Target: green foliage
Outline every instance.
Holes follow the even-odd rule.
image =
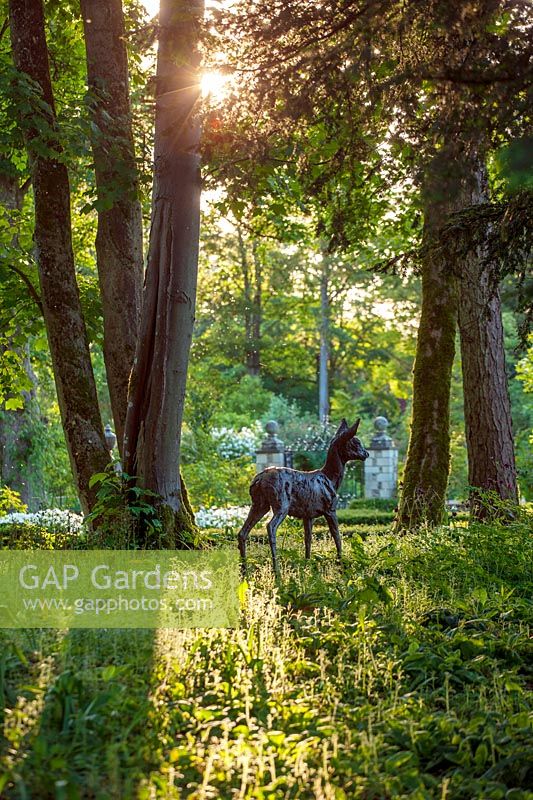
[[[292,447],[295,443],[302,435],[302,431],[316,423],[316,419],[315,415],[308,412],[303,412],[298,403],[294,400],[290,400],[280,393],[272,396],[268,409],[261,419],[263,425],[272,420],[276,421],[280,427],[279,438],[285,443],[286,447]]]
[[[533,393],[533,333],[529,337],[529,342],[530,346],[525,356],[521,359],[517,365],[517,377],[524,383],[524,391],[528,393]]]
[[[339,509],[337,512],[339,523],[348,526],[353,526],[361,524],[368,525],[373,525],[378,524],[384,526],[393,522],[395,517],[394,511],[387,510],[383,508],[370,508],[364,506],[356,508]]]
[[[23,394],[31,389],[32,385],[25,368],[26,354],[18,348],[14,336],[0,338],[0,350],[2,355],[0,362],[0,401],[6,411],[18,410],[24,406]]]
[[[26,512],[27,506],[22,501],[19,493],[11,489],[7,486],[0,486],[0,516],[13,512]]]
[[[61,422],[59,409],[55,393],[55,388],[47,359],[42,359],[44,353],[40,352],[34,362],[38,377],[37,412],[28,417],[25,435],[31,444],[28,460],[27,471],[32,495],[31,500],[33,508],[44,507],[69,508],[76,511],[80,509]]]
[[[389,499],[383,498],[357,498],[350,501],[349,505],[349,509],[358,509],[367,510],[374,509],[389,512],[394,511],[397,505],[397,501],[394,497]]]
[[[531,456],[533,441],[533,334],[529,338],[530,345],[522,358],[517,360],[515,352],[508,353],[507,360],[511,369],[516,368],[516,380],[511,381],[509,385],[513,415],[513,423],[518,480],[520,493],[526,500],[533,501],[533,460]],[[514,337],[510,339],[510,343],[515,344]]]
[[[275,586],[268,560],[268,544],[253,542],[249,552],[254,571],[244,588],[241,630],[195,631],[1,631],[0,690],[5,711],[0,792],[7,799],[54,796],[59,780],[67,798],[172,797],[186,784],[191,796],[206,790],[217,797],[308,798],[317,794],[342,800],[358,796],[443,800],[531,800],[531,604],[533,549],[526,516],[510,526],[489,525],[442,528],[400,538],[383,534],[345,541],[346,557],[341,567],[336,563],[330,538],[316,539],[312,561],[302,560],[303,536],[293,530],[282,552],[282,582]]]
[[[533,144],[533,138],[525,137],[513,140],[499,150],[496,154],[496,165],[498,178],[503,181],[508,192],[513,193],[525,190],[533,191],[533,167],[531,159],[531,152]]]
[[[264,388],[259,377],[244,375],[237,381],[232,381],[228,386],[223,398],[223,403],[215,407],[212,417],[213,426],[226,426],[238,429],[248,425],[253,421],[264,416],[271,403],[273,397],[272,392]]]
[[[84,549],[87,545],[85,534],[67,530],[55,531],[44,525],[23,523],[6,523],[0,525],[0,549],[59,550]]]
[[[92,546],[131,549],[139,547],[141,541],[154,542],[158,540],[162,531],[162,524],[155,502],[158,496],[153,492],[135,485],[132,477],[124,473],[115,471],[114,464],[110,464],[106,472],[93,474],[89,482],[89,488],[98,486],[94,507],[86,519],[94,531],[90,536]],[[141,528],[143,533],[142,539],[139,535]]]
[[[90,480],[90,487],[98,486],[96,502],[91,512],[86,518],[89,528],[88,545],[93,548],[132,549],[193,549],[201,546],[201,540],[182,498],[182,505],[177,513],[162,501],[162,498],[152,491],[138,486],[132,476],[117,471],[114,464],[110,464],[105,472],[93,475]]]
[[[256,472],[254,463],[250,458],[245,456],[229,460],[222,459],[214,451],[193,463],[183,464],[182,470],[184,478],[194,506],[215,507],[238,505],[246,505],[250,503],[249,486]]]

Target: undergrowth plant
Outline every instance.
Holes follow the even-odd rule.
[[[0,516],[2,516],[14,512],[18,512],[23,513],[27,511],[27,506],[22,500],[20,494],[6,485],[2,485],[0,488]]]
[[[510,524],[452,525],[397,537],[390,531],[345,537],[344,560],[338,564],[330,538],[317,536],[311,561],[303,560],[300,526],[288,527],[280,553],[282,579],[276,584],[269,562],[268,542],[256,537],[249,549],[249,582],[245,588],[241,624],[238,630],[26,631],[1,633],[0,678],[4,713],[0,796],[7,799],[34,798],[168,800],[221,798],[251,800],[382,800],[533,800],[532,696],[533,546],[530,515],[522,514]]]
[[[162,528],[155,503],[157,496],[154,492],[135,485],[134,478],[123,472],[117,472],[111,463],[105,472],[97,473],[91,477],[89,484],[91,488],[97,486],[96,500],[92,512],[85,518],[92,531],[90,538],[91,546],[131,549],[156,543]]]

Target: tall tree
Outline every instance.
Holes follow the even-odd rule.
[[[495,493],[500,499],[518,500],[510,402],[505,364],[504,339],[499,286],[500,266],[489,250],[487,240],[465,254],[459,273],[459,322],[464,394],[465,423],[470,485],[472,489],[472,510],[475,516],[482,517],[490,512],[490,497],[483,497],[483,491]],[[473,174],[476,180],[476,199],[479,204],[489,201],[487,172],[480,158],[473,165]]]
[[[21,116],[20,123],[23,128],[30,163],[35,209],[35,240],[43,311],[52,360],[60,410],[71,463],[83,510],[89,512],[96,493],[89,486],[91,475],[104,469],[110,458],[105,445],[88,343],[76,279],[70,225],[70,191],[67,171],[58,141],[54,101],[50,76],[42,0],[10,0],[9,11],[13,56],[17,69],[26,74],[40,90],[34,94],[31,111]]]
[[[408,453],[404,473],[398,521],[400,527],[412,527],[424,521],[437,525],[442,519],[450,465],[450,441],[449,424],[451,377],[455,351],[455,341],[457,326],[457,282],[446,252],[438,251],[439,232],[448,223],[450,214],[470,206],[475,200],[476,183],[465,164],[466,157],[458,143],[451,143],[436,154],[427,167],[423,190],[424,228],[424,243],[425,253],[422,266],[422,287],[421,310],[414,370],[412,419]]]
[[[141,305],[143,263],[142,240],[142,213],[138,193],[138,183],[131,123],[128,70],[122,0],[81,0],[86,50],[88,80],[92,121],[92,144],[97,190],[98,227],[96,241],[97,262],[104,321],[104,354],[111,404],[119,445],[122,449],[126,414],[128,385],[136,347]]]
[[[179,475],[181,430],[189,354],[194,321],[199,241],[201,179],[200,174],[200,123],[196,108],[200,90],[198,41],[203,12],[203,0],[162,0],[159,21],[159,39],[156,84],[156,106],[152,218],[140,331],[130,386],[124,445],[125,470],[131,475],[135,475],[139,483],[159,496],[167,544],[171,546],[182,541],[184,531],[191,531],[191,522]]]

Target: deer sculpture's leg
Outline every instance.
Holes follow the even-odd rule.
[[[277,577],[279,577],[279,570],[277,558],[277,553],[276,536],[278,527],[287,515],[287,511],[277,511],[267,525],[267,529],[268,533],[272,556],[273,566],[274,571]]]
[[[309,559],[311,555],[311,545],[312,537],[313,519],[311,518],[303,518],[304,531],[305,551],[305,558]]]
[[[324,514],[331,534],[336,546],[338,559],[341,559],[342,551],[342,547],[341,538],[339,530],[337,517],[334,511]]]
[[[253,504],[243,525],[238,535],[238,545],[243,565],[245,565],[246,559],[246,545],[249,534],[251,530],[265,515],[269,509],[269,505],[257,505]]]

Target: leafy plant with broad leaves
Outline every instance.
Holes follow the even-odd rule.
[[[92,526],[99,545],[115,547],[119,544],[127,549],[138,547],[138,541],[134,534],[136,530],[142,528],[145,533],[146,544],[156,541],[162,527],[155,503],[158,494],[133,484],[133,477],[123,472],[117,472],[112,464],[103,472],[94,474],[90,480],[90,488],[98,486],[96,503],[86,519]]]

